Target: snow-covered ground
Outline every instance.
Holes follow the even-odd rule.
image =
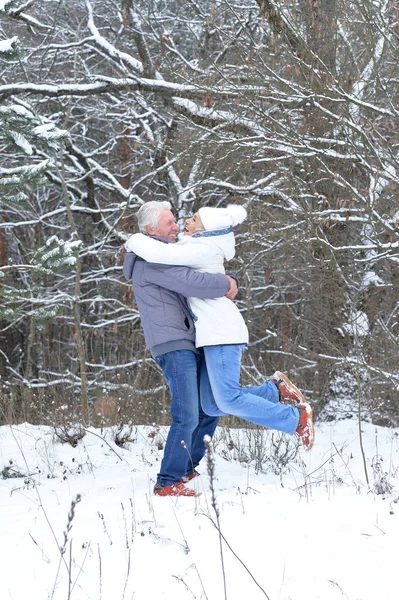
[[[362,424],[365,459],[370,482],[367,486],[357,424],[350,420],[316,426],[316,445],[310,453],[301,452],[280,472],[256,473],[254,464],[235,461],[234,456],[245,458],[244,441],[255,449],[253,435],[243,430],[232,432],[230,438],[219,430],[215,446],[215,492],[223,540],[220,544],[206,464],[200,466],[201,476],[192,482],[202,494],[196,498],[154,498],[152,490],[163,452],[158,448],[164,432],[155,433],[152,427],[133,428],[133,440],[120,448],[114,442],[114,429],[90,429],[75,448],[55,440],[53,428],[24,425],[0,427],[0,583],[0,600],[69,600],[164,600],[243,600],[394,600],[398,593],[397,555],[399,536],[399,431]],[[269,433],[265,432],[260,449],[266,461],[274,453]]]

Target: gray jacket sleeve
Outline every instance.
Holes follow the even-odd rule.
[[[230,283],[224,274],[213,274],[200,272],[183,266],[171,266],[147,263],[147,267],[145,275],[148,282],[152,283],[178,293],[185,297],[210,298],[222,297],[227,293],[230,287]]]

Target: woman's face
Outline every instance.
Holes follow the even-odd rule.
[[[198,212],[191,217],[185,221],[184,234],[186,236],[190,236],[199,231],[203,231],[204,229],[201,219]]]

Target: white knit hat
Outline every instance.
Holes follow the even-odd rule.
[[[237,225],[242,223],[247,217],[247,211],[243,206],[230,204],[225,208],[221,208],[203,207],[198,210],[204,229],[208,231],[211,230],[216,230],[226,228],[231,226],[234,227]]]

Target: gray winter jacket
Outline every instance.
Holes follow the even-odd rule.
[[[132,252],[128,252],[124,257],[123,271],[125,278],[132,281],[133,288],[142,323],[146,344],[154,357],[161,355],[172,350],[187,349],[195,350],[195,329],[193,321],[186,299],[188,297],[211,298],[221,297],[226,294],[230,286],[227,277],[223,274],[201,273],[187,267],[147,263]]]

